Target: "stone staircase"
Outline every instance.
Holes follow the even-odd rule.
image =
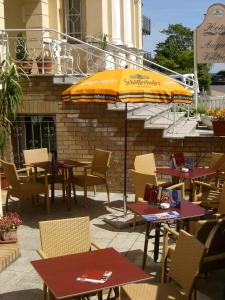
[[[128,110],[127,117],[130,120],[144,120],[144,128],[148,130],[153,129],[159,129],[163,130],[163,138],[171,138],[182,139],[187,136],[208,136],[213,135],[212,130],[200,130],[197,126],[199,119],[196,117],[191,117],[187,118],[185,112],[173,111],[175,105],[171,104],[142,103],[138,104],[128,103],[127,112]],[[125,104],[121,103],[114,104],[108,104],[108,109],[110,110],[125,111]]]

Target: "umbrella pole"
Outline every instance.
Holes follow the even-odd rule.
[[[123,196],[124,210],[124,216],[128,215],[127,214],[127,103],[125,103],[125,114],[124,135],[125,139],[124,152],[124,192]]]

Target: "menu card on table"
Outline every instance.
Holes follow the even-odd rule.
[[[85,282],[100,283],[105,283],[109,277],[110,277],[112,273],[111,271],[107,271],[97,270],[90,269],[83,272],[77,279],[79,281]]]
[[[180,217],[180,213],[179,213],[176,211],[167,211],[169,212],[165,212],[153,214],[142,215],[143,218],[147,221],[166,220],[169,219],[176,219]]]

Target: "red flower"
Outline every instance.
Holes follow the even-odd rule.
[[[15,212],[14,213],[10,212],[11,213],[6,213],[1,217],[0,218],[0,230],[2,230],[7,231],[11,229],[15,229],[20,225],[22,224],[22,221],[19,215]]]

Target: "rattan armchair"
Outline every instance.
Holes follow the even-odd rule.
[[[225,153],[220,153],[212,152],[209,167],[214,169],[218,172],[214,175],[209,176],[202,181],[195,180],[193,184],[192,197],[193,201],[198,201],[199,199],[208,197],[209,199],[213,200],[217,198],[224,180],[225,162]]]
[[[173,258],[171,262],[170,268],[168,276],[168,282],[160,284],[143,283],[126,285],[122,287],[121,292],[121,300],[144,300],[155,299],[159,300],[180,299],[191,299],[195,286],[195,279],[198,274],[200,266],[201,261],[203,257],[205,250],[204,245],[200,242],[193,236],[182,230],[181,229],[176,245]],[[175,280],[178,285],[173,284]],[[177,287],[179,285],[181,289]]]
[[[30,165],[31,164],[37,162],[51,161],[51,154],[49,153],[47,148],[38,148],[36,149],[31,149],[23,150],[24,161],[28,172],[29,172],[30,168],[32,169],[33,174],[34,172],[34,168],[31,168]],[[37,168],[37,172],[39,173],[44,172],[44,170],[40,168]]]
[[[147,154],[139,155],[135,157],[134,164],[134,170],[138,172],[143,174],[154,175],[157,181],[157,185],[164,185],[165,183],[165,182],[158,179],[157,180],[156,173],[156,166],[154,153],[149,153]]]
[[[90,186],[94,186],[94,190],[96,193],[96,186],[99,185],[105,185],[107,193],[108,198],[108,202],[110,201],[109,194],[109,190],[107,178],[107,172],[109,167],[111,156],[111,152],[109,151],[104,150],[100,149],[95,149],[94,155],[91,166],[84,167],[84,173],[81,175],[75,175],[71,178],[71,182],[75,184],[84,188],[84,200],[88,199],[87,198],[87,188]],[[90,174],[88,174],[88,169],[90,169]]]
[[[16,168],[14,163],[11,163],[1,160],[0,161],[9,185],[7,190],[6,203],[6,212],[8,209],[8,202],[10,198],[11,197],[15,197],[19,199],[17,203],[18,207],[18,210],[21,211],[21,201],[27,199],[32,198],[39,195],[40,194],[44,194],[45,196],[45,203],[46,207],[49,207],[48,202],[49,201],[48,194],[47,182],[41,183],[35,181],[34,182],[32,177],[28,178],[26,182],[24,179],[19,178]]]
[[[29,169],[31,168],[33,175],[35,171],[33,167],[32,168],[30,167],[32,163],[51,161],[52,155],[51,157],[51,153],[48,153],[48,149],[46,148],[39,148],[35,149],[23,150],[24,159],[25,165],[27,168],[27,170],[31,170]],[[55,184],[60,183],[58,184],[62,184],[63,199],[65,200],[65,181],[64,174],[60,174],[58,171],[57,174],[46,174],[45,170],[44,170],[40,168],[36,168],[36,172],[35,176],[37,181],[43,183],[45,180],[46,175],[47,177],[48,185],[52,186],[51,187],[52,199],[54,199],[55,189]]]
[[[218,218],[222,216],[225,216],[225,183],[223,183],[222,188],[218,188],[204,182],[196,181],[193,183],[194,190],[201,190],[201,196],[199,192],[198,197],[195,197],[195,203],[198,204],[202,205],[202,206],[215,209],[217,211],[214,213],[214,217]]]
[[[78,217],[80,218],[63,219],[44,221],[39,222],[40,235],[41,243],[41,249],[37,250],[38,254],[43,258],[48,258],[71,254],[85,252],[90,251],[93,247],[97,249],[102,248],[96,243],[91,241],[90,232],[90,221],[89,217]],[[45,300],[47,293],[47,288],[44,284],[44,292]]]
[[[211,271],[215,269],[221,268],[225,268],[225,219],[214,219],[210,220],[200,220],[195,222],[197,226],[194,227],[195,231],[193,233],[199,241],[205,245],[206,251],[202,261],[200,271],[205,272]],[[162,281],[165,282],[168,268],[170,260],[172,260],[175,254],[176,244],[174,243],[179,237],[179,233],[171,228],[167,226],[164,227],[163,247],[162,270]],[[173,240],[173,244],[171,244],[171,237]]]

